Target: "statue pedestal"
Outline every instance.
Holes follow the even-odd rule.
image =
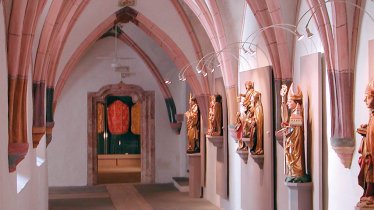
[[[201,157],[200,153],[194,153],[190,154],[186,154],[188,155],[189,163],[189,195],[190,197],[199,198],[201,197]]]
[[[264,155],[252,155],[251,153],[251,156],[253,159],[258,165],[260,169],[263,169],[264,161]]]
[[[248,158],[249,152],[247,151],[237,150],[237,154],[239,155],[242,160],[243,158],[244,163],[246,164],[248,160]]]
[[[206,135],[206,137],[209,141],[213,143],[213,145],[219,148],[222,148],[223,146],[223,136],[216,136]]]
[[[304,183],[291,183],[285,182],[285,184],[288,188],[289,202],[289,210],[312,210],[313,208],[313,199],[312,195],[313,191],[313,186],[312,182]]]
[[[359,202],[355,208],[355,210],[374,210],[374,204],[371,204],[367,205],[366,202]]]
[[[373,208],[365,207],[357,207],[356,205],[355,210],[373,210],[374,208],[373,206]]]

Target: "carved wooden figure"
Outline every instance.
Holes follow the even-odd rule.
[[[192,153],[199,152],[200,150],[200,139],[199,135],[200,131],[200,121],[199,110],[196,98],[192,98],[192,96],[190,96],[189,106],[189,110],[185,113],[185,115],[187,119],[187,138],[188,140],[187,153]]]
[[[238,113],[237,118],[237,125],[239,119],[241,122],[241,127],[242,125],[241,132],[242,136],[238,138],[238,142],[239,144],[237,150],[240,151],[247,151],[248,149],[246,143],[242,141],[242,137],[246,138],[250,137],[250,130],[251,130],[250,126],[251,122],[249,122],[249,120],[248,116],[252,114],[251,112],[250,114],[251,108],[251,99],[254,92],[255,92],[254,87],[254,83],[251,81],[246,81],[245,86],[246,92],[243,94],[239,94],[238,98],[238,103],[242,102],[242,106],[244,107],[244,113]],[[242,100],[243,97],[243,102]]]
[[[360,126],[356,131],[363,136],[362,142],[358,151],[361,155],[359,158],[360,171],[358,177],[358,182],[360,186],[365,190],[358,204],[359,207],[374,208],[374,165],[373,163],[374,159],[373,154],[374,156],[374,80],[366,88],[365,96],[365,100],[364,100],[366,104],[369,109],[370,115],[368,124],[364,124]]]
[[[211,96],[210,97],[209,114],[208,121],[209,119],[208,126],[208,135],[215,136],[221,136],[223,132],[222,131],[222,97],[219,95],[213,95]]]
[[[235,132],[236,130],[236,137],[238,140],[238,146],[237,151],[245,150],[246,152],[248,149],[247,147],[242,140],[243,128],[243,124],[241,114],[240,112],[237,112],[236,117]]]
[[[254,155],[263,155],[264,153],[263,147],[264,131],[264,118],[263,107],[261,101],[261,93],[255,91],[251,98],[251,102],[253,111],[253,116],[251,121],[253,121],[252,125],[254,125],[253,138],[253,144],[251,148],[251,153]]]
[[[250,149],[252,155],[264,155],[263,147],[264,119],[263,111],[263,107],[261,101],[261,93],[254,90],[254,84],[252,81],[248,81],[245,83],[246,93],[244,94],[240,94],[238,98],[240,100],[243,96],[242,104],[244,108],[244,113],[240,114],[243,117],[237,116],[237,122],[240,118],[242,125],[242,137],[247,139],[246,146],[240,139],[238,150],[246,150]]]
[[[286,166],[285,173],[287,177],[285,182],[310,182],[310,176],[306,174],[304,144],[304,132],[303,111],[303,107],[302,100],[303,96],[299,86],[297,88],[296,92],[294,92],[293,85],[292,83],[288,92],[287,106],[291,110],[291,114],[288,122],[282,122],[284,140],[284,144],[285,162]]]

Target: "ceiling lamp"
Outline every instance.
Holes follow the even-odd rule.
[[[305,36],[301,34],[296,30],[295,29],[295,34],[297,38],[298,41],[302,40],[304,37]]]
[[[309,39],[313,37],[314,35],[307,26],[306,28],[307,36]]]

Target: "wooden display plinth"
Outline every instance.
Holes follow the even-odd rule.
[[[189,159],[189,196],[192,197],[197,198],[201,198],[201,157],[200,153],[193,153],[191,154],[187,154]]]
[[[313,199],[312,195],[313,191],[313,186],[312,182],[304,183],[291,183],[285,182],[285,184],[288,188],[289,206],[289,210],[312,210],[313,208]]]
[[[219,148],[222,148],[223,146],[223,136],[216,136],[206,135],[206,137],[209,141],[213,143],[213,145]]]

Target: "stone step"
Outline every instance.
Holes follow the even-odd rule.
[[[175,187],[181,192],[189,192],[189,178],[187,177],[173,177],[173,182]]]

